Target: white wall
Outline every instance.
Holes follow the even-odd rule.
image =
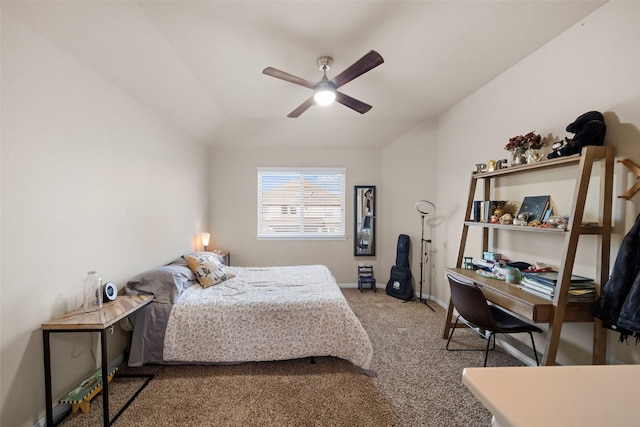
[[[605,114],[608,129],[605,144],[615,146],[616,158],[629,158],[640,165],[640,87],[638,77],[640,73],[640,29],[637,24],[640,19],[640,2],[609,2],[582,21],[440,116],[438,124],[438,186],[447,190],[438,191],[438,206],[443,206],[444,222],[437,232],[443,258],[438,260],[438,284],[435,294],[444,301],[448,300],[448,288],[445,284],[442,267],[455,265],[470,176],[475,163],[507,157],[508,153],[503,148],[510,137],[533,130],[543,135],[572,136],[563,129],[582,113],[597,109]],[[621,163],[615,165],[614,204],[615,235],[613,239],[613,255],[614,259],[622,237],[632,224],[639,212],[640,194],[629,201],[615,198],[635,183]],[[592,324],[571,324],[564,327],[558,358],[559,364],[591,363]],[[553,249],[563,242],[536,241],[528,233],[525,240],[514,240],[511,245],[500,249],[505,256],[530,254],[536,259],[517,259],[529,262],[546,259],[558,265],[559,254],[553,255]],[[609,333],[609,360],[638,363],[640,358],[633,346],[617,344],[617,335]],[[578,266],[586,269],[593,264],[592,252],[578,253]],[[548,186],[542,188],[540,194],[548,194],[558,189],[554,177],[545,177]],[[471,240],[468,247],[481,248]],[[468,253],[476,258],[479,253]]]
[[[231,250],[231,264],[248,266],[257,265],[285,265],[321,263],[328,266],[340,284],[354,284],[357,280],[357,264],[365,262],[373,265],[379,285],[386,285],[391,267],[395,262],[397,235],[403,233],[411,235],[413,247],[411,267],[417,286],[419,280],[420,218],[415,209],[415,203],[422,199],[435,201],[435,120],[423,122],[383,150],[344,150],[328,149],[316,150],[284,148],[246,149],[213,148],[211,156],[210,220],[212,240],[210,247]],[[346,167],[346,220],[347,240],[319,241],[288,241],[256,240],[257,213],[256,208],[256,168],[260,166]],[[377,240],[375,257],[353,257],[353,189],[354,185],[377,185]],[[425,237],[429,236],[433,217],[425,219]],[[425,264],[424,293],[429,294],[427,283],[429,270]]]
[[[361,150],[273,148],[267,149],[249,149],[215,148],[211,152],[210,167],[211,180],[210,201],[211,247],[231,250],[231,264],[242,266],[319,264],[327,265],[339,283],[357,283],[357,264],[366,261],[374,266],[374,271],[379,272],[379,257],[353,257],[353,186],[358,185],[374,185],[378,187],[378,202],[381,196],[381,159],[380,150],[367,149]],[[280,241],[256,239],[257,227],[257,167],[276,167],[346,167],[346,240],[296,240]],[[385,220],[382,214],[378,217],[378,230],[384,229]],[[385,245],[378,232],[376,245],[377,251]]]
[[[419,200],[426,200],[436,204],[437,187],[436,182],[437,122],[432,119],[424,121],[382,150],[382,194],[379,212],[384,219],[379,229],[383,237],[380,254],[382,265],[381,273],[385,283],[389,278],[391,266],[395,265],[398,234],[408,234],[411,239],[410,265],[413,278],[414,291],[418,295],[420,288],[421,216],[414,207]],[[428,253],[429,260],[425,259],[424,263],[422,292],[425,298],[432,293],[432,279],[435,246],[434,231],[441,214],[438,205],[433,215],[425,216],[424,223],[424,231],[425,239],[432,239],[432,244],[425,243],[424,250]]]
[[[373,265],[379,285],[386,285],[391,267],[395,262],[397,238],[400,233],[410,234],[413,246],[411,265],[417,292],[419,278],[420,218],[415,209],[415,202],[424,199],[435,201],[436,194],[435,177],[436,120],[425,120],[383,150],[342,150],[330,149],[316,150],[284,148],[257,149],[213,149],[211,156],[211,246],[231,250],[232,263],[236,265],[272,265],[322,263],[328,265],[339,283],[351,284],[357,282],[356,265],[364,261]],[[346,203],[347,241],[272,241],[256,240],[256,169],[260,166],[347,167]],[[376,257],[353,257],[353,189],[353,185],[377,185],[377,229]],[[425,219],[425,235],[428,239],[435,216]],[[429,295],[428,284],[429,268],[425,264],[424,293]]]
[[[0,426],[32,426],[45,416],[41,323],[81,304],[82,281],[88,270],[95,268],[104,279],[113,281],[121,288],[127,279],[145,270],[162,264],[194,248],[194,236],[205,228],[207,217],[207,175],[208,149],[196,143],[164,122],[124,92],[53,45],[4,11],[2,15],[2,76],[1,243],[0,384],[1,411]],[[54,401],[93,369],[90,334],[57,334],[52,339]],[[110,340],[111,359],[124,349],[123,333],[116,333]]]

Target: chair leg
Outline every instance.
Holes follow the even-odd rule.
[[[453,350],[449,350],[449,345],[458,322],[459,316],[457,316],[453,326],[451,329],[451,330],[446,346],[446,350],[451,351]]]
[[[494,349],[495,347],[495,334],[492,332],[490,332],[490,334],[488,338],[487,343],[485,354],[484,363],[484,367],[486,367],[487,363],[488,355],[490,348],[489,349],[490,346],[492,337],[493,337],[494,343]]]
[[[533,335],[531,332],[527,332],[530,336],[532,344],[532,347],[533,351],[537,366],[541,366],[539,364],[539,362],[536,349],[534,340]]]

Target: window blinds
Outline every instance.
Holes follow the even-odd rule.
[[[309,238],[313,239],[332,238],[345,238],[345,168],[258,168],[258,238]]]

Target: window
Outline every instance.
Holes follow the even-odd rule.
[[[271,239],[345,239],[345,168],[258,168],[258,238]]]

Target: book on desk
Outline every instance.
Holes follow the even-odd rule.
[[[550,300],[554,298],[558,277],[558,271],[547,271],[545,272],[522,272],[522,276],[519,287],[523,290],[532,293],[536,295]],[[595,296],[595,284],[592,279],[576,275],[572,275],[568,293],[568,301],[592,301]]]

